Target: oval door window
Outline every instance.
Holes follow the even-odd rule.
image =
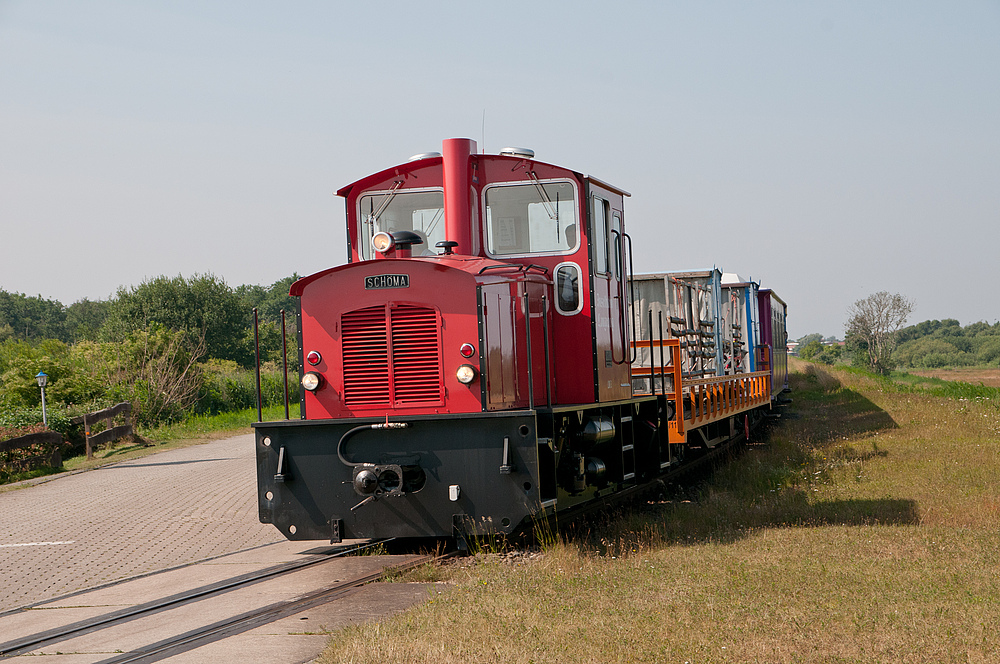
[[[581,310],[580,286],[580,268],[574,263],[564,263],[556,267],[556,299],[557,309],[560,313],[568,315],[575,314]]]

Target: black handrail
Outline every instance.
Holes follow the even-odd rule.
[[[623,233],[623,237],[628,241],[628,259],[629,269],[626,276],[629,286],[629,294],[630,296],[629,305],[633,307],[636,301],[635,296],[633,253],[631,237],[627,233]],[[636,330],[635,315],[630,316],[631,338],[635,339]],[[634,363],[637,356],[637,349],[632,347],[630,357],[630,362]]]
[[[545,366],[546,396],[548,409],[552,407],[552,393],[551,386],[550,363],[549,336],[547,295],[543,294],[542,298],[543,310],[543,339]]]
[[[254,306],[253,311],[254,337],[255,347],[255,360],[256,392],[257,421],[262,423],[262,406],[260,369],[261,365],[260,359],[259,338],[258,309]]]
[[[286,333],[286,314],[284,309],[280,310],[281,320],[282,344],[283,376],[284,396],[285,418],[286,420],[290,419],[289,414],[289,402],[288,379],[287,354]]]
[[[539,271],[543,274],[548,274],[548,268],[535,264],[524,265],[522,264],[500,264],[496,265],[491,265],[483,267],[476,275],[481,275],[490,270],[505,269],[509,269],[517,273],[526,273],[531,270],[535,270]]]
[[[532,359],[531,318],[530,309],[530,301],[527,287],[523,287],[523,293],[525,312],[526,332],[527,354],[528,391],[529,409],[534,409],[534,404],[533,368]]]
[[[661,394],[666,398],[665,371],[665,367],[663,343],[663,313],[661,310],[658,314],[659,334],[660,375],[661,377]],[[675,392],[680,388],[678,385],[674,385]],[[652,367],[652,348],[651,350],[650,362]]]
[[[635,362],[635,349],[629,350],[628,328],[626,317],[629,304],[625,300],[625,282],[628,278],[624,263],[625,245],[623,238],[625,234],[613,229],[611,234],[615,236],[614,242],[617,249],[617,258],[616,265],[618,276],[617,292],[616,296],[619,301],[618,324],[622,340],[622,354],[620,360],[614,358],[614,348],[612,344],[612,360],[614,364],[620,365]]]

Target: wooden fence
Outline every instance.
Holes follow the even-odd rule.
[[[51,446],[52,451],[25,457],[17,460],[12,460],[5,463],[14,471],[29,471],[44,465],[49,465],[56,469],[62,465],[61,449],[63,440],[62,434],[56,432],[46,431],[13,438],[0,442],[0,454],[37,445]]]
[[[71,424],[83,424],[86,438],[86,453],[87,459],[93,459],[93,449],[102,444],[114,441],[127,436],[132,436],[134,432],[131,422],[132,403],[124,402],[103,410],[85,414],[72,419]],[[91,435],[92,428],[101,422],[106,422],[108,427],[101,432]],[[117,416],[124,416],[124,425],[111,426]]]

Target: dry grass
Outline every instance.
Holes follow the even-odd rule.
[[[912,369],[907,369],[908,373],[916,375],[942,379],[942,380],[966,382],[974,385],[979,384],[995,387],[1000,387],[1000,368],[995,369],[976,367],[964,367],[960,368],[918,370]]]
[[[337,634],[321,662],[841,662],[993,662],[1000,659],[1000,410],[996,402],[966,402],[896,390],[883,380],[798,365],[792,416],[771,432],[770,446],[752,448],[723,467],[689,502],[677,499],[635,508],[595,528],[601,535],[581,536],[547,547],[543,556],[511,561],[485,555],[444,572],[455,583],[452,591],[383,623],[359,626]]]

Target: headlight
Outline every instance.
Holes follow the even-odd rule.
[[[392,249],[394,245],[394,241],[391,235],[386,232],[379,232],[373,236],[371,243],[374,249],[380,253],[384,253]]]
[[[456,370],[456,376],[459,381],[464,384],[469,384],[476,378],[476,369],[472,366],[467,364],[463,364]]]
[[[322,384],[322,379],[321,375],[315,372],[308,372],[302,376],[301,383],[304,388],[309,391],[312,392],[318,389]]]

